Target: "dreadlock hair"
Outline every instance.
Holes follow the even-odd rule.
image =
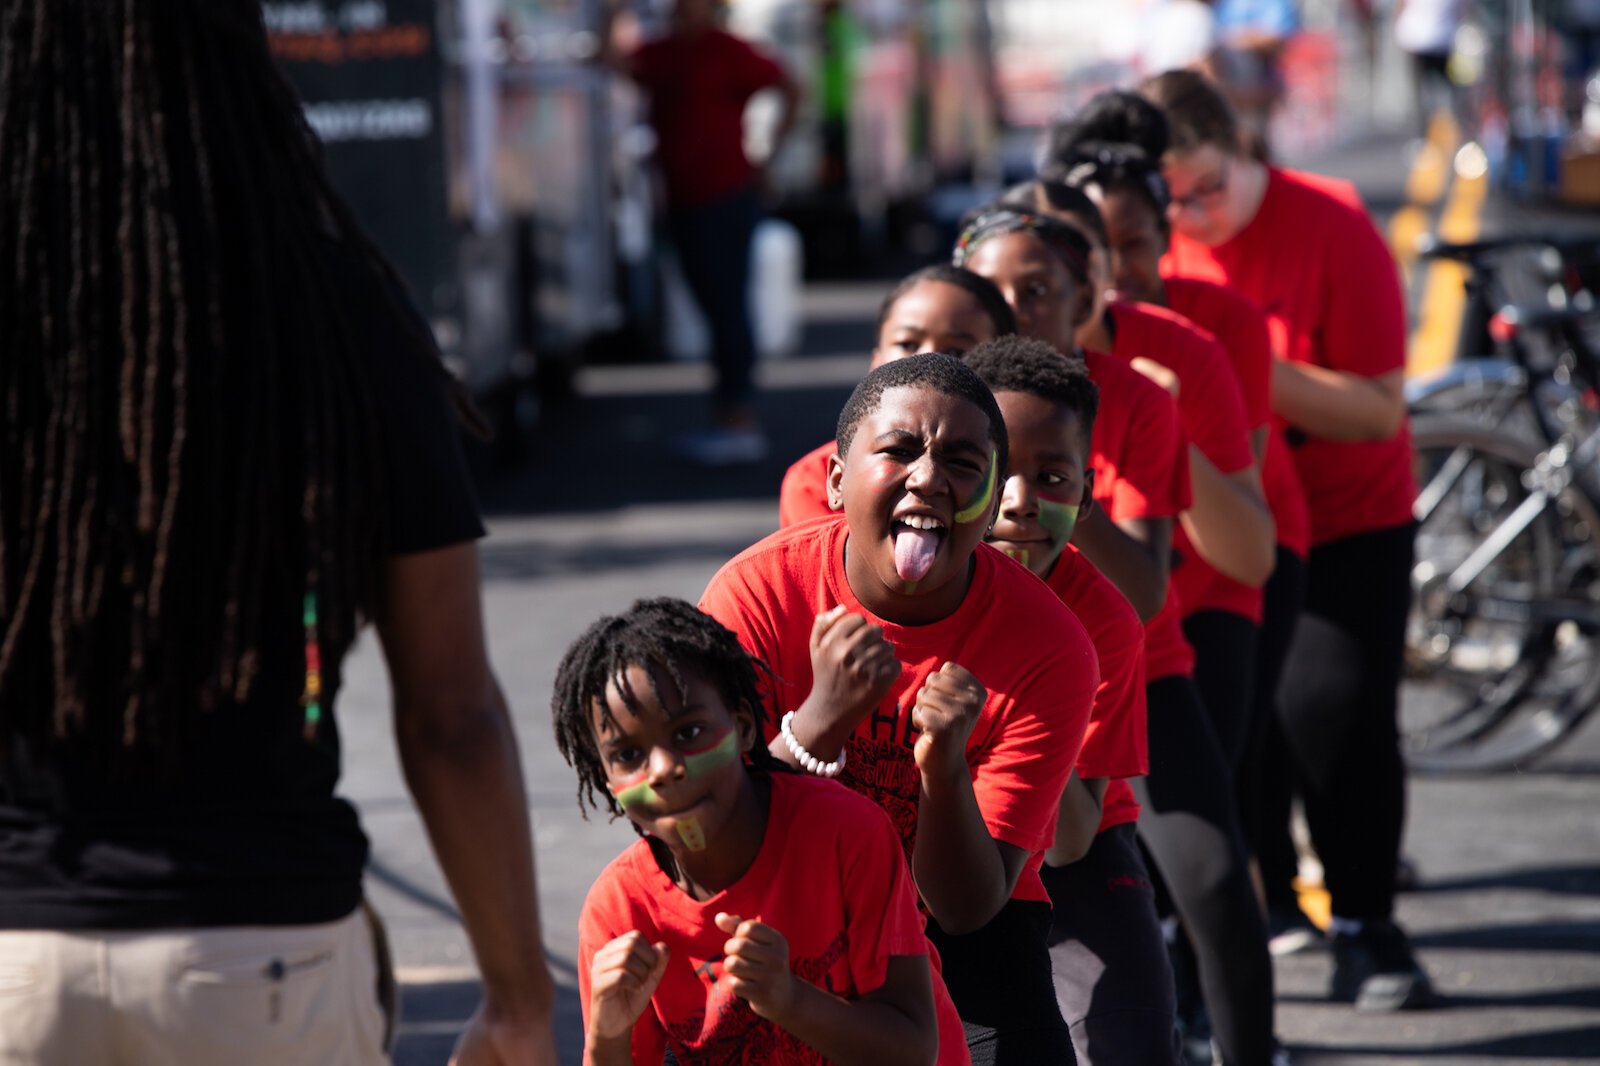
[[[1050,170],[1039,177],[1010,187],[1002,195],[999,204],[1013,209],[1041,213],[1060,222],[1070,218],[1069,226],[1075,224],[1102,249],[1109,247],[1109,238],[1099,209],[1082,189],[1064,183]]]
[[[1035,396],[1068,410],[1076,417],[1085,448],[1089,446],[1098,410],[1099,391],[1081,357],[1063,354],[1044,341],[1013,335],[977,345],[963,359],[994,393],[1014,392]]]
[[[966,400],[979,407],[989,419],[989,437],[996,451],[999,468],[1003,470],[1009,455],[1009,442],[1002,414],[989,388],[958,356],[944,353],[925,353],[891,361],[870,372],[855,388],[840,414],[836,437],[837,452],[841,459],[847,455],[857,428],[862,420],[877,410],[886,391],[901,387],[928,389],[944,395]]]
[[[963,268],[944,263],[936,263],[916,271],[900,280],[886,295],[880,305],[874,329],[874,338],[880,335],[884,325],[898,300],[913,288],[925,282],[936,282],[960,288],[974,298],[990,320],[998,337],[1016,332],[1016,324],[1014,312],[1001,293],[990,280]]]
[[[671,679],[680,700],[686,700],[690,673],[715,687],[730,710],[746,703],[754,714],[757,738],[763,737],[766,712],[756,670],[767,668],[744,650],[733,633],[715,619],[682,600],[666,597],[637,600],[625,614],[603,617],[591,625],[568,649],[557,671],[552,700],[555,739],[561,755],[578,773],[577,795],[581,814],[600,809],[599,796],[614,819],[625,812],[608,789],[590,711],[597,704],[603,716],[609,716],[607,690],[614,685],[627,707],[638,714],[637,695],[622,681],[628,667],[645,667],[655,697],[662,699],[657,672]],[[759,741],[745,756],[751,769],[762,772],[791,770]]]
[[[1228,154],[1239,154],[1239,123],[1227,99],[1212,81],[1195,70],[1170,70],[1147,80],[1139,86],[1139,94],[1164,112],[1170,136],[1166,151],[1186,153],[1209,144]]]
[[[1137,145],[1087,141],[1053,167],[1051,172],[1063,185],[1081,189],[1096,187],[1102,192],[1129,192],[1142,199],[1155,215],[1157,229],[1168,233],[1167,209],[1172,198],[1158,162]]]
[[[1167,117],[1158,106],[1142,96],[1125,90],[1107,90],[1096,95],[1072,117],[1054,125],[1050,131],[1046,156],[1051,163],[1061,163],[1077,153],[1080,146],[1087,142],[1131,144],[1143,150],[1150,159],[1159,161],[1167,150],[1170,137]]]
[[[240,0],[0,0],[0,392],[0,742],[90,740],[117,760],[156,756],[171,769],[197,713],[246,700],[264,677],[286,693],[285,713],[301,716],[313,736],[316,698],[331,700],[317,664],[336,666],[379,597],[387,492],[382,442],[355,341],[325,256],[331,241],[377,282],[400,284],[330,186],[299,102],[272,62],[258,4]],[[295,705],[302,663],[262,662],[262,632],[295,631],[306,630],[304,710]],[[387,357],[439,360],[425,329],[396,308],[418,343]]]

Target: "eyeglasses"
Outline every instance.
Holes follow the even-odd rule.
[[[1231,175],[1232,157],[1224,156],[1221,168],[1216,179],[1205,186],[1182,196],[1171,196],[1170,209],[1174,213],[1186,211],[1207,211],[1213,208],[1222,194],[1226,193]]]

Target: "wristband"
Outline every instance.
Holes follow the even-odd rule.
[[[804,769],[810,773],[829,779],[836,778],[845,767],[848,752],[842,748],[837,759],[832,762],[823,762],[808,752],[795,736],[792,729],[792,722],[796,715],[797,711],[788,711],[781,720],[780,733],[787,747]]]

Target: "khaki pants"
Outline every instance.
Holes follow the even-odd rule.
[[[379,968],[374,949],[374,929],[362,908],[340,921],[310,926],[244,927],[142,932],[0,931],[0,1064],[39,1066],[235,1066],[295,1064],[374,1066],[387,1063],[386,1020],[378,999]]]

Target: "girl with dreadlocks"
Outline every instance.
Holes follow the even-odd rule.
[[[625,615],[601,618],[572,645],[558,670],[553,703],[557,747],[578,773],[580,810],[603,801],[613,817],[626,816],[642,838],[608,866],[588,893],[580,921],[580,995],[586,1026],[586,1063],[661,1063],[669,1047],[677,1063],[968,1063],[961,1025],[930,956],[911,878],[887,815],[869,800],[830,780],[795,773],[762,743],[765,713],[754,663],[728,629],[682,600],[641,600]]]
[[[242,0],[2,0],[0,26],[0,435],[0,958],[35,979],[0,1004],[0,1059],[10,1062],[363,1063],[386,1061],[374,936],[360,905],[367,844],[350,805],[334,796],[341,753],[333,712],[343,660],[363,619],[375,620],[390,667],[401,762],[463,914],[485,981],[485,1003],[459,1045],[459,1062],[555,1061],[522,782],[508,716],[485,655],[473,541],[482,533],[463,463],[445,375],[427,332],[327,181],[296,99],[272,66],[259,8]]]

